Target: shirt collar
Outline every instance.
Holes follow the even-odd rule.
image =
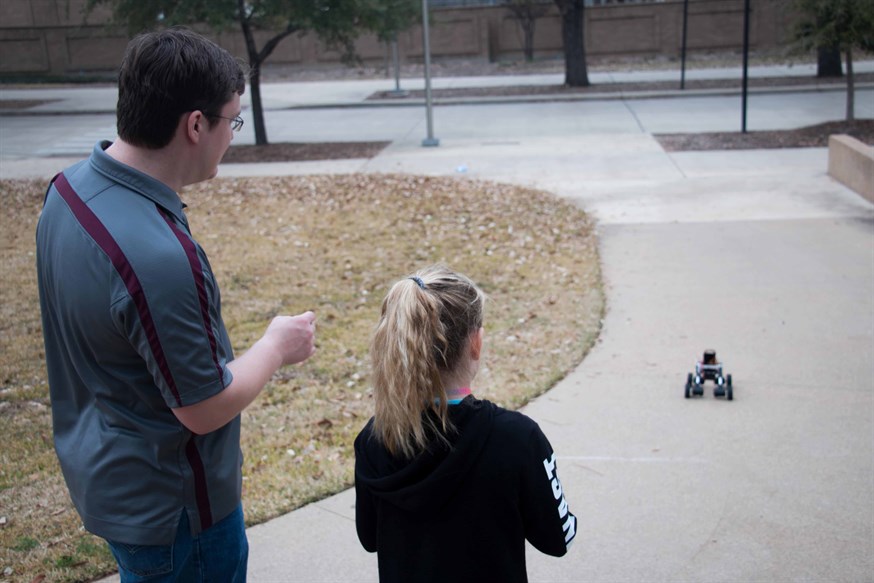
[[[177,193],[164,183],[148,175],[118,161],[108,155],[105,150],[113,143],[107,140],[96,143],[89,161],[94,169],[114,181],[121,183],[128,188],[149,199],[174,216],[178,221],[187,226],[187,220],[183,211],[185,206]]]

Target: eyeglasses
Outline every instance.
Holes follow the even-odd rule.
[[[224,119],[231,121],[231,127],[232,131],[236,132],[240,131],[244,124],[244,120],[239,116],[232,118],[211,114],[206,114],[207,117],[217,118]]]

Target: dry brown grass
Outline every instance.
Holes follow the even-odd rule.
[[[218,179],[183,194],[194,233],[209,254],[222,289],[224,317],[238,354],[259,337],[272,315],[313,309],[318,315],[318,354],[305,364],[281,370],[243,417],[244,495],[248,523],[258,523],[351,485],[354,437],[371,413],[366,350],[382,297],[393,281],[424,265],[441,261],[473,277],[491,297],[486,316],[486,351],[475,394],[515,408],[551,386],[581,360],[596,338],[604,305],[593,225],[580,209],[543,192],[483,182],[391,175],[353,175],[341,177]],[[86,580],[113,570],[114,564],[99,539],[83,531],[66,493],[53,451],[34,268],[34,231],[44,188],[42,182],[0,182],[2,261],[0,265],[0,440],[0,515],[7,520],[0,528],[0,570],[12,568],[11,581],[29,581],[43,574],[46,581]]]

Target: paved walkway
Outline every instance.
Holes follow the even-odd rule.
[[[268,115],[272,139],[325,140],[388,139],[393,144],[373,160],[221,166],[220,175],[332,172],[408,172],[494,180],[541,187],[575,201],[597,218],[608,306],[601,338],[582,364],[557,386],[523,410],[540,423],[556,448],[569,502],[580,519],[578,539],[568,556],[559,560],[529,552],[531,581],[610,581],[871,580],[874,565],[874,206],[826,176],[826,149],[665,153],[650,134],[656,131],[737,130],[740,122],[739,96],[687,95],[682,98],[607,99],[560,103],[518,103],[437,107],[434,120],[440,148],[421,148],[425,115],[421,108],[272,109]],[[352,494],[347,491],[250,529],[250,581],[377,581],[376,560],[357,545]],[[67,161],[38,154],[48,143],[113,128],[110,115],[0,117],[0,176],[49,175]],[[838,90],[757,94],[750,99],[750,129],[798,127],[843,117],[843,93]],[[682,399],[684,377],[704,348],[715,347],[735,381],[735,401]],[[857,116],[874,118],[874,91],[867,87],[857,92]],[[298,85],[284,89],[291,99]]]

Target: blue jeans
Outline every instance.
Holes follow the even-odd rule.
[[[222,583],[245,583],[248,557],[248,544],[241,505],[233,513],[196,536],[191,536],[187,512],[183,511],[175,540],[171,545],[149,546],[136,545],[107,541],[108,545],[118,564],[121,583],[137,583],[141,582],[158,583],[170,582],[201,583],[213,582]]]

